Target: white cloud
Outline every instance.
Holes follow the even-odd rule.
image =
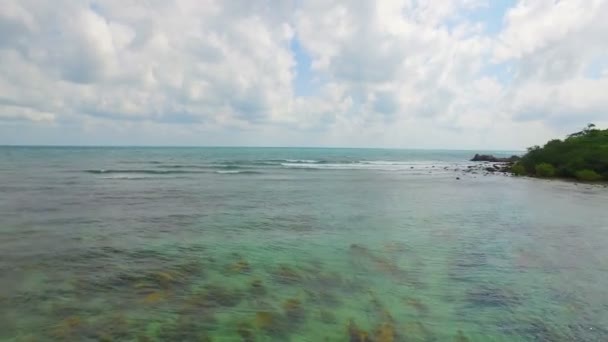
[[[280,119],[293,96],[291,90],[293,58],[288,46],[292,34],[288,21],[288,12],[281,13],[268,3],[239,7],[237,3],[186,1],[170,3],[152,1],[149,7],[135,1],[105,1],[91,8],[84,1],[66,1],[47,3],[32,1],[10,1],[6,10],[2,9],[0,24],[14,28],[10,34],[3,34],[0,55],[3,62],[0,70],[6,91],[15,95],[7,99],[23,106],[31,105],[34,97],[28,88],[39,88],[48,101],[37,104],[63,118],[82,115],[169,122],[198,122],[221,121],[227,118],[245,121]],[[23,71],[29,74],[23,79]]]
[[[460,12],[477,4],[470,1],[437,2],[420,3],[411,1],[385,1],[381,2],[363,1],[352,2],[347,6],[342,2],[306,1],[298,12],[296,28],[302,43],[312,56],[314,68],[333,81],[344,84],[356,102],[361,104],[354,110],[359,110],[359,118],[364,117],[368,121],[378,120],[378,117],[394,116],[450,117],[455,115],[454,110],[468,109],[456,102],[463,102],[463,87],[472,82],[478,77],[484,55],[489,53],[491,47],[486,38],[475,34],[462,36],[460,29],[468,24],[457,20],[452,31],[444,21],[455,16]]]
[[[582,126],[585,122],[593,121],[606,123],[608,119],[608,102],[605,91],[608,80],[599,70],[592,70],[595,62],[608,60],[608,45],[605,38],[608,31],[608,0],[591,0],[547,1],[520,1],[517,6],[509,11],[506,16],[506,26],[496,42],[495,58],[512,63],[515,67],[514,80],[506,96],[510,101],[509,109],[516,120],[539,120],[558,127]]]
[[[11,121],[14,120],[16,121],[27,120],[35,122],[51,122],[55,120],[55,115],[51,113],[43,112],[31,108],[16,106],[6,105],[2,105],[4,111],[0,112],[0,120],[7,120]]]
[[[146,144],[160,136],[193,144],[222,144],[229,140],[246,144],[315,144],[426,147],[488,147],[489,132],[508,136],[496,139],[492,147],[526,147],[592,121],[608,124],[608,102],[603,90],[608,86],[608,43],[608,0],[521,0],[505,14],[503,26],[496,34],[486,33],[470,14],[493,3],[485,0],[425,1],[405,0],[305,1],[174,0],[166,1],[107,0],[91,3],[74,0],[43,2],[32,0],[5,0],[0,8],[0,134],[17,126],[25,132],[48,133],[51,143],[62,129],[81,140],[111,130],[121,131]],[[297,53],[306,53],[311,59],[310,78],[315,89],[303,97],[294,87]],[[291,49],[296,38],[302,52]],[[427,140],[420,133],[420,127],[427,127]],[[23,133],[21,142],[28,142],[28,133]],[[520,135],[509,134],[515,127]]]
[[[575,39],[584,36],[586,41],[581,43],[586,46],[590,51],[578,51],[584,54],[596,52],[597,49],[606,49],[604,36],[608,27],[606,21],[607,2],[603,0],[570,0],[566,1],[544,0],[522,0],[515,7],[509,10],[505,17],[506,23],[505,29],[501,32],[499,40],[501,45],[496,51],[497,59],[520,58],[535,54],[539,51],[549,50],[573,44]],[[592,42],[597,43],[604,43],[597,46],[587,45]]]

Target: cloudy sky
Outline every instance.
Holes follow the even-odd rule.
[[[3,0],[0,6],[0,144],[157,145],[340,146],[473,149],[520,149],[575,130],[591,122],[608,128],[608,0],[384,0],[380,1],[282,0]]]

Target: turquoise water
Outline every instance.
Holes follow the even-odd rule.
[[[473,152],[344,149],[206,148],[33,148],[3,147],[0,156],[0,340],[11,341],[461,341],[608,341],[608,190],[602,186],[463,172]]]

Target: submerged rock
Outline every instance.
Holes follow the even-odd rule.
[[[305,290],[309,300],[315,304],[320,305],[334,307],[341,304],[342,302],[337,295],[323,289],[318,291]]]
[[[158,334],[159,340],[164,341],[211,341],[211,339],[203,327],[200,323],[200,318],[196,317],[186,317],[182,316],[177,319],[177,322],[162,326]]]
[[[220,286],[214,285],[209,285],[204,293],[198,296],[201,305],[208,307],[216,307],[220,306],[227,307],[232,307],[237,305],[243,300],[243,295],[240,291],[228,289]]]
[[[254,295],[259,296],[266,294],[266,289],[261,280],[257,279],[256,279],[251,282],[250,287],[250,293]]]
[[[332,312],[325,310],[320,310],[319,315],[321,322],[328,324],[333,324],[337,322],[337,318],[336,317]]]
[[[117,341],[132,340],[132,329],[126,316],[121,313],[115,313],[108,316],[109,317],[104,317],[98,321],[88,330],[90,331],[89,336],[95,335],[98,341]]]
[[[205,276],[205,266],[202,262],[198,261],[191,261],[175,266],[174,270],[183,277],[193,277],[200,278]]]
[[[407,298],[405,301],[407,305],[413,308],[420,314],[424,314],[428,312],[429,310],[428,306],[421,301],[421,300],[414,298]]]
[[[475,307],[503,307],[505,308],[517,305],[521,302],[520,298],[514,293],[505,289],[495,288],[488,286],[479,286],[469,291],[467,297],[468,302]]]
[[[370,298],[371,311],[375,316],[376,317],[380,319],[381,321],[386,322],[394,323],[395,321],[392,315],[388,309],[386,309],[382,303],[372,291],[370,291],[371,299]]]
[[[307,279],[307,283],[309,283],[317,287],[324,289],[335,288],[343,286],[344,282],[343,278],[339,273],[335,272],[329,272],[325,273],[317,273],[313,275]]]
[[[159,302],[165,299],[166,295],[167,294],[163,291],[158,291],[148,294],[144,299],[144,303],[149,304],[154,304]]]
[[[404,253],[410,251],[410,248],[406,243],[402,242],[392,242],[384,244],[384,250],[389,253]]]
[[[279,312],[274,311],[272,309],[256,312],[255,320],[254,320],[256,328],[263,331],[269,335],[274,337],[276,340],[285,341],[289,340],[288,338],[289,332],[295,328],[294,324],[298,324],[300,322],[291,321]]]
[[[238,335],[242,338],[242,341],[246,342],[255,341],[255,336],[252,327],[248,324],[250,323],[242,322],[237,325],[237,331]]]
[[[304,319],[305,315],[305,311],[302,306],[301,301],[295,298],[292,298],[285,300],[282,306],[285,315],[289,320],[291,322],[300,322]]]
[[[257,328],[267,330],[265,329],[269,329],[276,323],[278,315],[274,313],[267,311],[260,311],[256,313],[255,323]]]
[[[157,272],[153,274],[153,279],[161,288],[166,289],[171,288],[172,284],[177,282],[176,277],[172,274],[168,272]]]
[[[251,271],[251,267],[249,263],[246,260],[242,259],[230,265],[227,270],[231,273],[248,273]]]
[[[458,330],[457,334],[454,339],[454,342],[468,342],[470,341],[464,334],[461,330]]]
[[[417,321],[418,322],[410,322],[406,323],[404,329],[404,333],[408,341],[430,341],[434,340],[431,332],[422,323]]]
[[[368,248],[364,246],[357,244],[351,244],[350,247],[351,252],[362,254],[366,254],[370,253]]]
[[[185,285],[187,285],[190,278],[194,276],[202,276],[202,270],[193,270],[197,267],[193,264],[183,264],[185,265],[180,265],[178,269],[174,269],[151,272],[145,273],[141,275],[132,275],[128,277],[122,276],[115,278],[115,282],[112,286],[121,287],[127,285],[131,285],[131,287],[141,292],[145,292],[162,290],[166,291],[170,290],[183,289]],[[125,282],[122,285],[117,282],[121,280]]]
[[[407,275],[406,271],[400,268],[394,260],[388,257],[374,253],[367,248],[363,246],[357,244],[353,244],[350,246],[350,250],[354,257],[358,258],[359,260],[367,263],[371,263],[372,266],[377,269],[400,279],[401,280],[407,279]]]
[[[360,329],[355,322],[351,319],[348,324],[347,328],[347,332],[348,336],[350,342],[369,342],[373,341],[370,338],[369,333],[364,330]]]
[[[202,327],[211,328],[217,323],[216,313],[217,305],[208,301],[205,293],[200,293],[188,298],[187,298],[184,304],[177,312],[180,316],[187,317],[195,317],[197,321]]]
[[[276,281],[281,283],[290,284],[301,282],[302,278],[300,274],[290,267],[286,265],[281,265],[273,272],[273,276]]]
[[[378,342],[394,342],[396,337],[396,333],[394,325],[390,323],[382,323],[376,331],[375,336],[375,341]]]
[[[507,333],[512,335],[517,338],[532,341],[562,341],[577,340],[572,338],[567,338],[541,319],[532,319],[525,321],[507,321],[502,323],[501,329]],[[602,341],[599,339],[589,339],[589,341]]]
[[[63,320],[52,330],[51,334],[54,339],[63,340],[76,340],[76,336],[78,336],[83,326],[83,320],[78,316],[72,316]]]

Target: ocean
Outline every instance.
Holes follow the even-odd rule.
[[[5,341],[515,341],[608,341],[608,191],[604,186],[524,178],[480,172],[465,172],[475,151],[430,151],[373,149],[266,148],[13,147],[0,147],[0,340]],[[491,152],[506,157],[514,152]]]

